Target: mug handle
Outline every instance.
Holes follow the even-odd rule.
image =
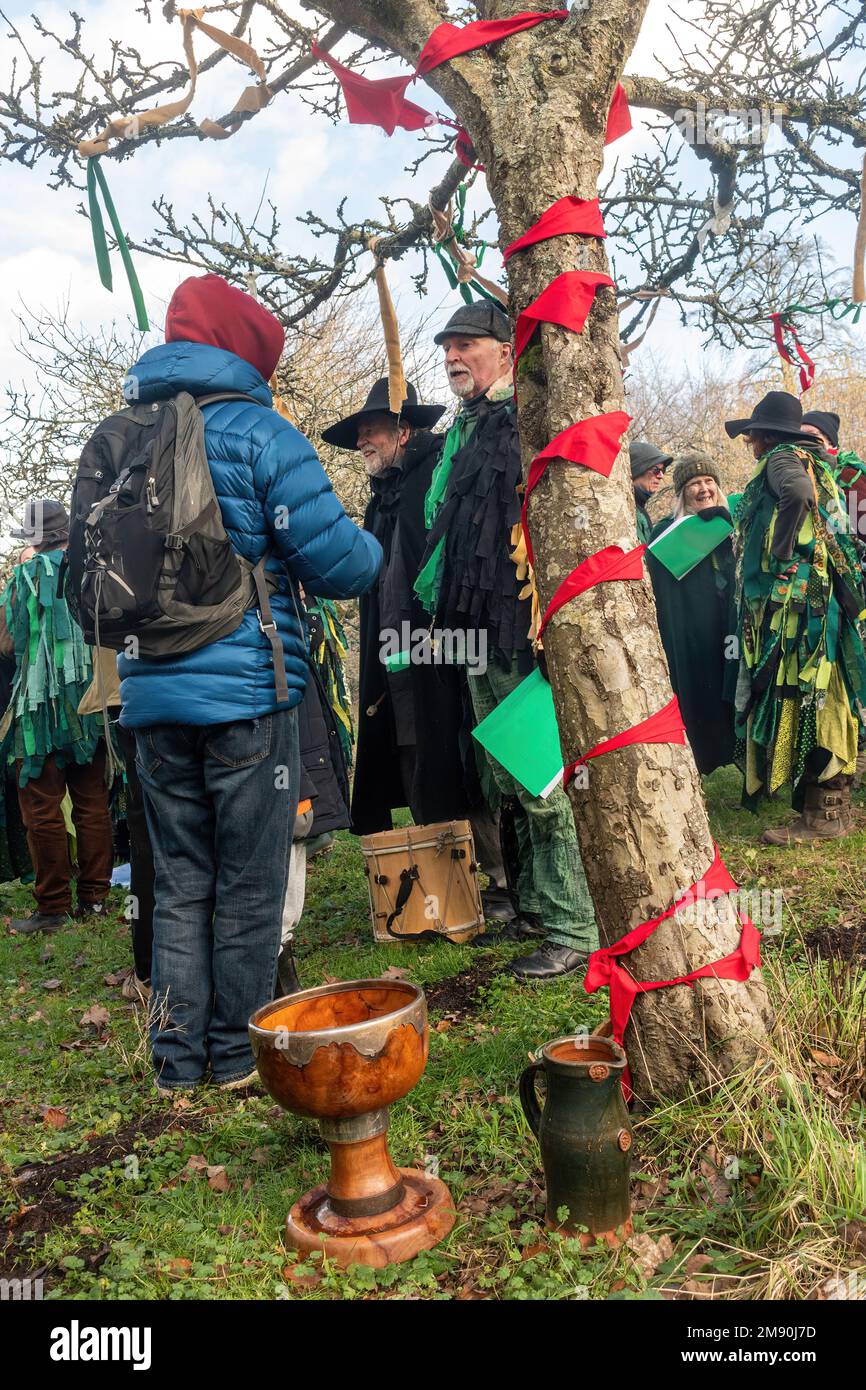
[[[524,1114],[535,1136],[539,1135],[542,1112],[538,1102],[536,1091],[536,1075],[538,1071],[543,1069],[543,1062],[535,1061],[525,1068],[520,1078],[519,1087],[519,1095]]]

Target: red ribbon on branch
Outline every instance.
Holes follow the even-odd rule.
[[[620,447],[620,441],[631,420],[626,412],[616,411],[590,417],[568,427],[557,435],[532,461],[527,480],[521,514],[521,523],[529,562],[534,565],[534,555],[527,522],[527,512],[530,496],[552,460],[561,458],[587,467],[605,477],[609,477]]]
[[[602,286],[614,286],[614,280],[605,273],[582,271],[566,271],[557,276],[518,317],[515,332],[515,370],[519,358],[541,322],[554,323],[575,332],[582,331],[597,289]]]
[[[625,90],[621,83],[617,83],[612,99],[608,114],[605,141],[605,145],[612,143],[632,129],[632,120]]]
[[[573,196],[566,196],[553,203],[525,233],[504,249],[503,258],[506,262],[515,253],[541,241],[557,236],[569,234],[581,234],[604,238],[605,234],[598,198],[586,200]]]
[[[742,928],[739,946],[726,956],[679,977],[658,981],[637,982],[618,958],[636,949],[676,913],[702,900],[711,900],[737,890],[737,886],[722,861],[718,847],[714,845],[714,859],[706,874],[691,887],[666,911],[634,928],[612,946],[599,949],[590,956],[584,987],[589,994],[607,985],[610,991],[610,1016],[614,1041],[622,1045],[634,1001],[638,994],[681,984],[691,985],[700,978],[729,979],[740,982],[747,980],[756,966],[760,966],[760,935],[748,917],[740,913]],[[623,1078],[623,1089],[628,1100],[631,1094],[630,1075],[627,1068]]]
[[[783,314],[778,312],[770,315],[777,349],[781,357],[791,365],[797,365],[784,343],[784,332],[790,332],[795,350],[802,364],[799,368],[800,390],[801,397],[812,386],[815,374],[815,364],[800,342],[794,325],[784,318]]]
[[[397,127],[412,131],[437,123],[437,117],[404,98],[409,84],[443,63],[551,19],[568,18],[568,9],[539,13],[524,12],[496,21],[475,21],[461,27],[445,22],[434,29],[421,51],[415,70],[406,76],[369,79],[340,63],[314,42],[311,49],[315,57],[325,62],[336,75],[342,89],[350,123],[379,125],[390,136]]]
[[[620,748],[639,743],[662,743],[683,745],[686,741],[685,729],[677,698],[673,696],[667,704],[653,715],[611,738],[601,742],[582,755],[564,769],[563,787],[567,787],[578,767],[590,760]]]
[[[627,552],[617,545],[611,545],[596,552],[576,567],[558,587],[539,624],[536,640],[540,641],[544,631],[551,618],[569,601],[599,584],[621,580],[642,580],[644,571],[642,556],[647,546],[641,545]]]

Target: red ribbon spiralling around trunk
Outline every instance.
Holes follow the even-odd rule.
[[[541,13],[521,12],[503,19],[490,21],[484,20],[474,21],[460,27],[447,22],[439,25],[434,29],[420,53],[414,76],[423,76],[439,65],[455,57],[499,41],[517,32],[533,27],[548,19],[567,19],[569,12],[566,8]]]
[[[621,580],[642,580],[644,571],[642,558],[647,546],[641,545],[627,552],[617,545],[611,545],[593,554],[576,567],[558,587],[539,624],[537,638],[539,642],[550,619],[569,601],[599,584]]]
[[[598,197],[586,200],[570,195],[559,199],[549,207],[525,233],[504,249],[503,258],[506,262],[513,254],[541,241],[560,235],[581,234],[602,238],[606,236],[603,224]]]
[[[742,931],[738,947],[726,956],[679,977],[659,981],[637,982],[618,959],[636,949],[676,913],[702,900],[709,900],[736,891],[737,887],[721,859],[718,847],[714,845],[714,859],[706,874],[666,911],[634,928],[610,947],[599,949],[590,956],[584,987],[589,994],[607,985],[610,991],[610,1015],[614,1040],[622,1045],[634,1000],[638,994],[681,984],[691,985],[700,978],[729,979],[740,982],[747,980],[756,966],[760,966],[760,935],[748,917],[740,913]],[[627,1068],[623,1078],[623,1088],[627,1101],[632,1093],[630,1075]]]
[[[685,728],[677,699],[675,695],[667,704],[653,715],[609,739],[604,740],[564,768],[563,786],[567,787],[577,768],[590,760],[625,746],[642,743],[686,744]]]
[[[525,490],[521,514],[521,521],[529,562],[534,565],[534,556],[527,521],[527,510],[530,497],[551,460],[562,458],[589,468],[605,477],[609,477],[620,447],[620,440],[632,418],[626,412],[616,411],[591,417],[565,428],[532,460]]]
[[[792,365],[797,365],[784,343],[784,335],[785,330],[791,334],[795,350],[802,364],[799,368],[800,390],[801,397],[812,386],[815,374],[815,363],[802,346],[793,324],[783,319],[783,315],[779,312],[768,315],[773,324],[774,337],[778,352],[785,361]]]
[[[614,286],[612,278],[605,273],[580,271],[566,271],[556,277],[528,307],[519,315],[515,331],[515,366],[540,322],[556,323],[574,332],[582,331],[596,292],[600,286]]]

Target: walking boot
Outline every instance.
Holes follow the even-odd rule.
[[[545,941],[529,956],[517,958],[509,963],[508,970],[521,981],[546,981],[560,978],[586,968],[590,953],[582,950],[577,950],[555,942]]]
[[[303,987],[297,974],[296,963],[291,942],[287,942],[282,948],[279,955],[277,972],[278,978],[279,997],[290,995],[301,991]]]
[[[481,890],[481,899],[485,921],[511,922],[516,914],[511,894],[507,889],[492,884],[489,888]]]
[[[541,918],[536,914],[529,912],[519,912],[507,920],[485,919],[485,930],[472,938],[470,944],[481,947],[499,944],[504,942],[542,939],[545,933]]]
[[[10,929],[17,934],[29,934],[41,932],[52,934],[60,930],[66,920],[65,914],[47,914],[36,910],[29,918],[13,919],[10,923]]]
[[[859,789],[866,775],[866,747],[859,749],[857,757],[854,776],[852,784],[852,789]]]
[[[825,783],[808,785],[805,790],[804,805],[801,815],[789,826],[767,828],[762,835],[762,841],[768,845],[781,846],[842,838],[850,832],[852,818],[851,803],[851,778],[841,775]]]

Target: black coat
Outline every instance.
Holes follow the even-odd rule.
[[[731,652],[726,660],[726,641],[737,634],[734,594],[734,556],[729,537],[680,581],[648,552],[647,558],[655,593],[659,628],[669,667],[672,686],[677,698],[698,768],[704,774],[734,761],[733,697],[738,663]],[[653,541],[670,526],[674,518],[670,515],[653,526]]]
[[[309,833],[310,837],[349,827],[349,782],[336,722],[317,672],[310,666],[304,697],[298,707],[298,725],[301,765],[299,800],[312,799],[314,820]]]
[[[379,540],[384,552],[378,583],[360,598],[360,660],[358,732],[352,802],[352,829],[360,835],[392,828],[391,810],[406,805],[398,751],[399,745],[415,747],[415,775],[410,797],[414,816],[421,824],[465,816],[474,772],[471,747],[461,733],[465,679],[457,667],[413,664],[406,671],[390,675],[380,660],[381,630],[409,625],[409,632],[427,631],[431,620],[413,591],[427,539],[424,517],[424,503],[443,438],[428,431],[414,431],[400,466],[371,479],[371,496],[362,525]]]

